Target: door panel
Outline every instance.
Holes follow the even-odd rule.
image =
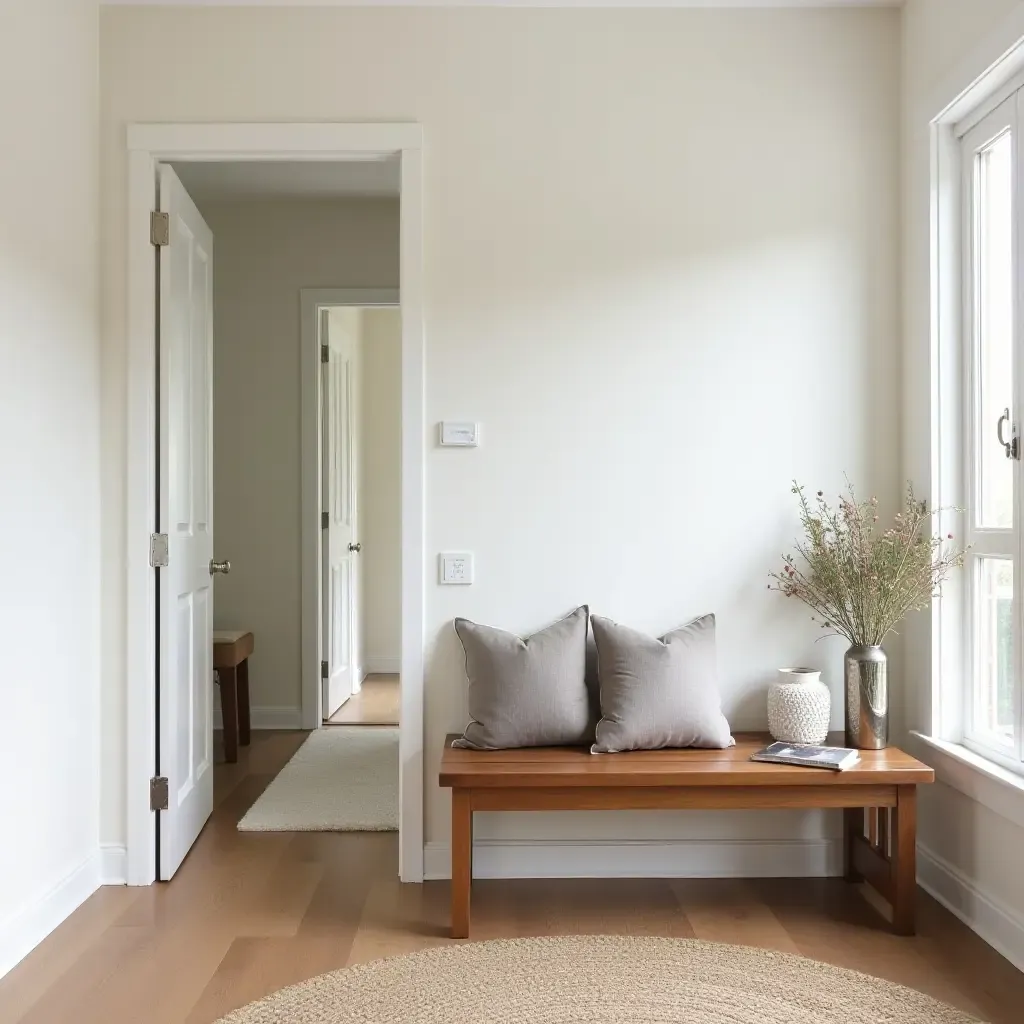
[[[170,242],[160,251],[159,306],[160,415],[159,530],[168,534],[168,565],[158,570],[159,611],[159,773],[168,779],[168,809],[158,813],[159,849],[158,878],[171,879],[213,810],[212,667],[212,428],[212,234],[171,168],[162,165],[159,176],[159,208],[169,214]]]
[[[354,310],[337,310],[335,316],[323,309],[320,317],[321,345],[326,347],[329,359],[323,366],[324,439],[323,445],[325,508],[328,513],[326,530],[323,537],[324,559],[324,658],[329,665],[324,684],[324,718],[330,717],[352,694],[356,683],[356,617],[357,533],[356,424],[354,400],[354,363],[358,312]]]

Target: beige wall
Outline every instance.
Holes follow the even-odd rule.
[[[401,596],[400,579],[401,555],[400,517],[401,505],[401,318],[398,309],[367,309],[362,312],[360,477],[359,492],[360,537],[362,542],[361,661],[365,671],[397,672],[400,655]]]
[[[397,288],[398,279],[398,209],[397,200],[357,199],[340,201],[289,201],[206,204],[202,210],[214,234],[214,398],[215,534],[218,556],[232,560],[231,575],[217,579],[214,619],[218,628],[251,628],[257,640],[251,664],[251,701],[259,716],[298,720],[300,705],[300,289],[305,288]]]
[[[1014,42],[1024,28],[1010,35],[1001,28],[1012,15],[1024,27],[1024,4],[1007,0],[909,0],[904,13],[904,316],[905,322],[903,452],[905,476],[915,481],[921,493],[928,493],[931,471],[930,396],[930,121]],[[941,782],[922,795],[919,838],[921,877],[973,925],[1024,968],[1024,882],[1019,869],[1024,829]],[[907,624],[905,647],[907,668],[906,719],[910,728],[931,731],[931,642],[929,617],[920,615]],[[932,759],[926,747],[915,748],[925,759]]]
[[[0,683],[6,727],[0,752],[0,976],[93,891],[102,874],[99,844],[99,740],[101,699],[109,713],[124,705],[124,677],[100,695],[100,439],[101,393],[98,293],[99,289],[98,17],[95,4],[77,0],[0,4],[0,113],[4,152],[0,162],[0,482]],[[124,376],[117,366],[102,382],[107,394]],[[123,558],[104,569],[124,572]]]
[[[765,724],[765,686],[780,664],[819,664],[836,689],[841,645],[819,643],[806,618],[765,590],[767,573],[798,527],[788,482],[794,477],[834,492],[849,477],[893,503],[899,482],[899,11],[893,10],[131,9],[109,9],[102,16],[105,272],[104,318],[111,411],[105,444],[108,469],[104,499],[122,523],[124,295],[124,125],[131,120],[415,120],[423,124],[427,424],[458,417],[482,421],[484,444],[476,450],[428,449],[426,457],[426,802],[428,839],[443,844],[448,836],[448,797],[435,784],[443,735],[466,723],[465,677],[451,618],[458,613],[527,634],[580,602],[646,630],[663,630],[709,609],[718,612],[724,708],[736,726]],[[836,835],[837,820],[813,815],[631,816],[483,821],[479,835],[705,838],[809,840]],[[104,834],[122,838],[123,665],[115,655],[105,664],[108,738]],[[436,585],[436,553],[445,549],[474,551],[478,581],[468,589]],[[124,593],[114,590],[103,608],[113,636],[124,629]],[[153,52],[189,53],[152,75]],[[123,537],[113,530],[107,557],[123,560]]]

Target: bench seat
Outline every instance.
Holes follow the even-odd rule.
[[[897,748],[862,752],[859,763],[843,772],[752,762],[749,756],[772,741],[766,733],[740,733],[735,747],[725,750],[665,750],[593,755],[585,748],[535,748],[499,751],[474,751],[451,747],[455,736],[448,736],[442,758],[439,785],[452,790],[452,933],[455,938],[469,935],[473,816],[476,811],[835,808],[844,810],[844,868],[848,881],[868,881],[892,904],[894,929],[901,934],[913,934],[916,881],[916,785],[934,782],[934,770]],[[843,745],[842,734],[829,736],[830,745]]]

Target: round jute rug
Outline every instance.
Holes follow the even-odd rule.
[[[908,988],[793,955],[693,940],[599,936],[521,939],[442,947],[341,970],[283,990],[228,1015],[219,1024],[473,1024],[709,1024],[978,1024],[972,1017]]]

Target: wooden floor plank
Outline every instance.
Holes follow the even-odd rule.
[[[327,721],[327,725],[398,725],[400,706],[400,683],[398,674],[371,674],[363,681],[360,691],[348,699]]]
[[[7,1024],[208,1024],[234,1008],[284,986],[339,967],[447,943],[449,888],[447,881],[404,886],[398,881],[397,836],[392,833],[237,833],[236,822],[303,742],[304,733],[258,733],[233,765],[216,765],[214,815],[173,882],[144,889],[102,889],[0,983],[0,1020]],[[919,933],[914,939],[894,936],[857,887],[840,879],[738,880],[477,880],[473,886],[473,939],[539,935],[603,933],[691,936],[795,952],[916,987],[995,1024],[1020,1024],[1024,976],[926,895],[918,891]]]
[[[912,987],[979,1016],[978,992],[974,985],[958,986],[923,955],[921,937],[907,938],[895,934],[864,898],[855,899],[860,886],[846,886],[839,890],[831,879],[786,879],[754,882],[759,894],[788,933],[800,954]],[[1010,1016],[992,1017],[990,1024],[1020,1024],[1019,1006]],[[972,933],[966,930],[957,937],[966,945],[976,942],[985,945]],[[957,935],[959,923],[944,911],[950,936]],[[934,902],[919,890],[919,903]],[[990,950],[993,957],[990,967],[995,970],[999,956]]]
[[[474,882],[473,940],[517,936],[573,934],[627,934],[693,937],[693,930],[685,915],[681,913],[668,883],[660,879],[518,879],[514,880],[486,880]]]
[[[752,885],[743,879],[678,879],[669,884],[696,937],[710,941],[753,946],[791,953],[800,952],[792,938]]]
[[[0,982],[0,1020],[19,1020],[54,987],[56,978],[63,989],[71,986],[73,972],[82,970],[85,951],[97,948],[114,930],[114,925],[134,905],[143,890],[121,887],[105,887],[98,892],[38,947],[34,954],[21,963]]]
[[[447,942],[448,929],[449,897],[447,884],[429,883],[422,885],[403,885],[396,877],[378,879],[371,884],[347,960],[349,966],[385,957],[411,953]]]
[[[241,937],[234,940],[186,1020],[187,1024],[206,1024],[227,1014],[232,1010],[317,974],[323,974],[346,966],[348,947],[329,937],[305,940],[301,944],[289,939],[278,937]]]

